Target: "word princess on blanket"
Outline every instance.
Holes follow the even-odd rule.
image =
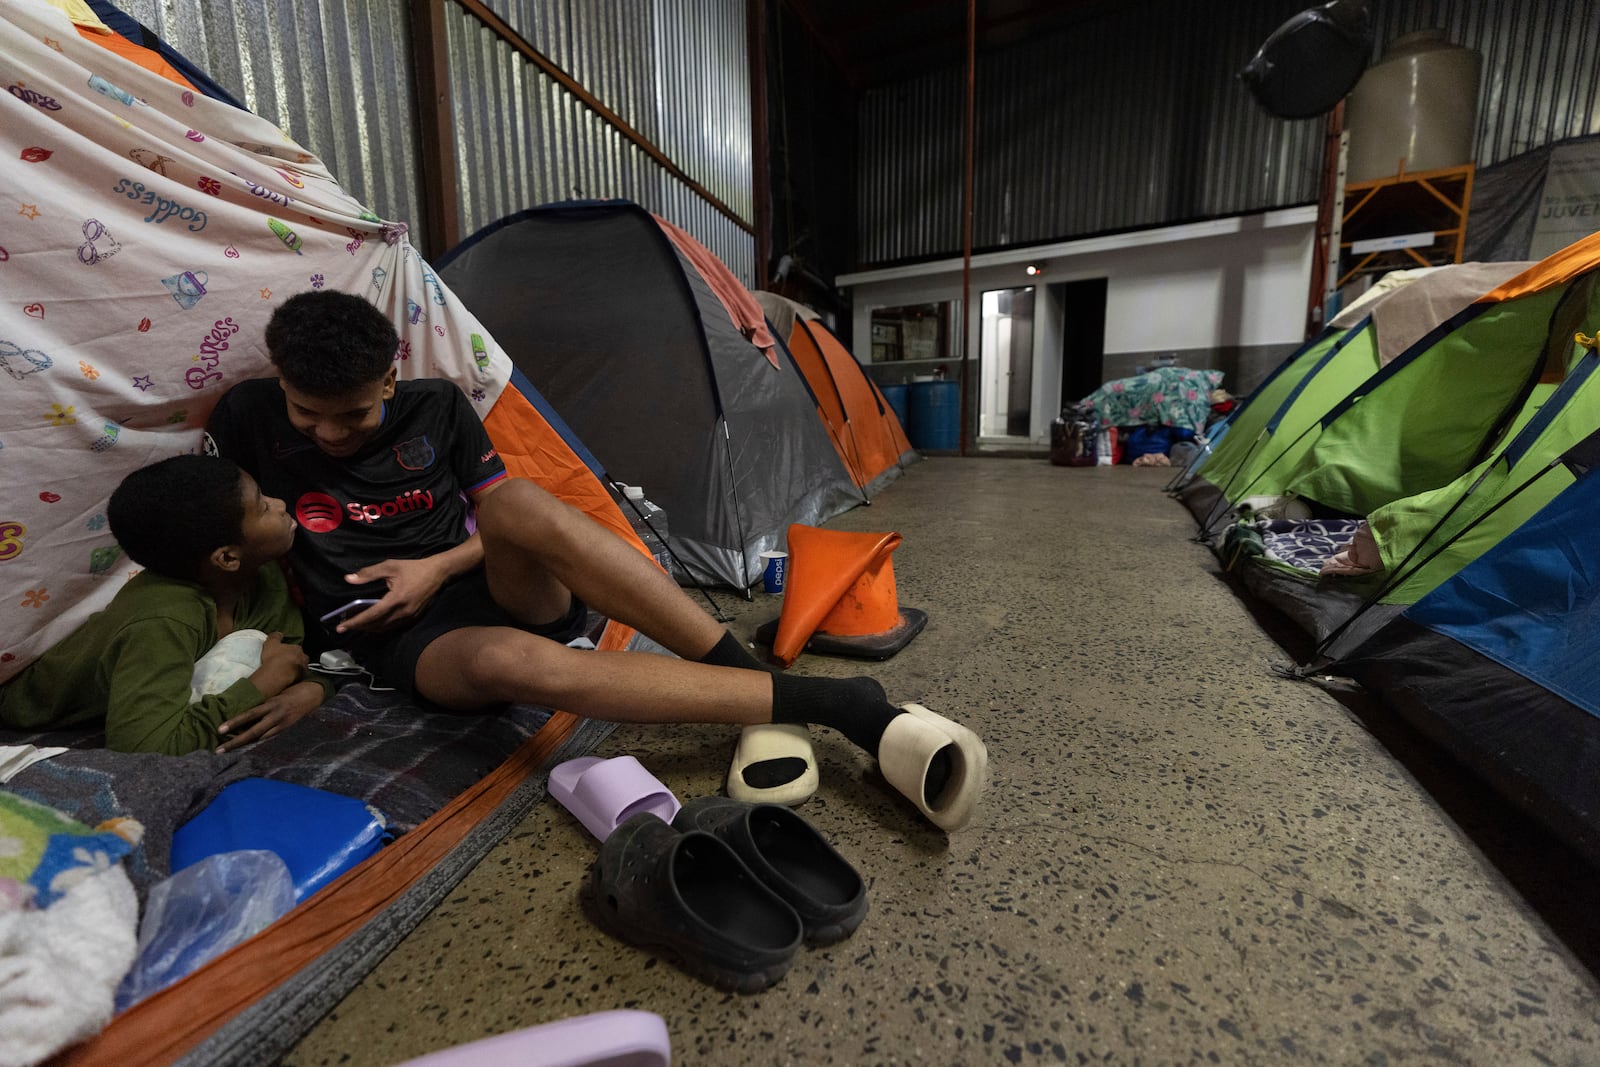
[[[146,189],[143,183],[124,178],[118,181],[111,191],[127,196],[131,200],[153,206],[154,210],[142,220],[148,223],[162,224],[174,216],[189,223],[187,228],[193,232],[199,232],[207,226],[208,217],[205,211],[182,205],[175,201],[159,196],[153,191]]]

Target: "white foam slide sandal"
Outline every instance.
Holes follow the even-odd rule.
[[[987,780],[987,751],[976,733],[913,702],[902,706],[904,713],[892,719],[879,744],[878,760],[885,779],[912,802],[935,825],[947,831],[957,831],[968,825]],[[954,749],[950,776],[937,797],[924,797],[924,784],[932,758],[941,750],[953,744]]]
[[[808,728],[802,724],[769,723],[743,727],[734,753],[727,780],[728,797],[749,803],[769,803],[790,806],[798,805],[816,792],[819,784],[819,776]]]

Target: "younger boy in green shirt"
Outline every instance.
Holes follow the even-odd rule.
[[[303,622],[275,560],[288,552],[297,529],[282,500],[262,495],[256,481],[228,459],[184,454],[132,472],[111,496],[106,512],[113,534],[129,557],[146,568],[118,592],[109,605],[0,689],[0,727],[27,732],[104,724],[109,749],[179,754],[210,748],[225,752],[279,732],[314,710],[332,691],[330,683],[307,678]],[[218,692],[190,700],[196,662],[222,638],[247,628],[266,632],[259,668]]]

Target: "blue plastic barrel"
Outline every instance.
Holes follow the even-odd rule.
[[[897,384],[883,385],[880,388],[886,400],[894,411],[903,430],[909,425],[908,404],[908,386],[905,382]]]
[[[920,450],[955,451],[959,449],[960,427],[959,383],[954,381],[910,382],[909,391],[907,436],[913,447]]]

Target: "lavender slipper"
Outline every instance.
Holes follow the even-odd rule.
[[[552,768],[549,777],[549,793],[581,822],[602,843],[615,828],[632,816],[645,812],[654,814],[669,823],[681,807],[678,799],[633,756],[623,756],[607,759],[590,756],[567,761]]]

